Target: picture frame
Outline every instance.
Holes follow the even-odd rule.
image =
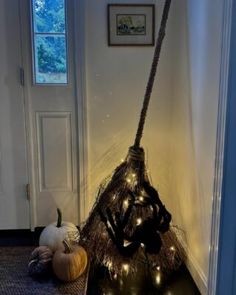
[[[155,42],[155,4],[108,4],[107,8],[108,28],[108,46],[154,46]]]

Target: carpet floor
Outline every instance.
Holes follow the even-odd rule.
[[[0,294],[3,295],[71,295],[85,295],[87,286],[87,278],[86,274],[80,277],[79,279],[72,283],[62,283],[52,274],[46,278],[34,279],[28,275],[27,267],[30,254],[34,247],[0,247]]]

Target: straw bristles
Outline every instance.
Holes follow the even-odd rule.
[[[140,246],[135,253],[129,257],[122,255],[114,242],[108,232],[105,224],[101,219],[99,211],[106,213],[107,207],[113,214],[117,213],[123,216],[127,207],[127,202],[129,202],[129,190],[138,194],[143,191],[143,182],[149,182],[144,161],[144,152],[142,148],[135,148],[131,147],[125,161],[115,169],[112,175],[101,184],[94,206],[85,224],[81,230],[80,244],[85,247],[94,264],[101,264],[107,266],[111,273],[122,274],[124,265],[129,265],[129,272],[134,274],[137,270],[137,265],[142,261],[148,260],[151,267],[159,266],[164,274],[168,274],[178,268],[182,262],[185,256],[183,249],[179,243],[176,234],[171,228],[164,234],[160,233],[162,244],[161,251],[157,254],[145,254],[145,245]],[[144,204],[141,206],[133,206],[130,216],[127,223],[124,228],[125,235],[129,236],[133,235],[137,226],[137,220],[143,221],[148,218],[152,218],[153,213],[150,206]]]

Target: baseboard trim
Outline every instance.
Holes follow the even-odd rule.
[[[202,269],[195,258],[190,249],[187,245],[185,241],[180,237],[178,237],[179,241],[183,247],[185,251],[187,256],[187,260],[185,262],[186,266],[188,269],[201,294],[202,295],[207,295],[208,291],[207,293],[208,287],[207,276]]]
[[[12,229],[10,230],[0,230],[0,245],[1,247],[14,246],[34,246],[38,242],[39,232],[37,231],[32,232],[30,229]]]

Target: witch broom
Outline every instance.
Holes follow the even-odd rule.
[[[175,232],[170,227],[171,215],[167,210],[160,200],[158,192],[151,185],[146,170],[144,156],[144,150],[140,145],[148,107],[152,91],[153,85],[162,45],[165,34],[165,30],[169,12],[171,0],[166,0],[165,3],[149,78],[146,90],[138,127],[135,139],[134,145],[129,148],[128,154],[124,162],[114,170],[111,176],[106,179],[100,186],[96,200],[89,216],[81,230],[80,242],[87,250],[93,263],[107,266],[112,274],[132,273],[136,272],[141,257],[145,257],[149,264],[150,268],[154,268],[161,269],[163,274],[168,274],[180,266],[185,253],[178,242]]]

